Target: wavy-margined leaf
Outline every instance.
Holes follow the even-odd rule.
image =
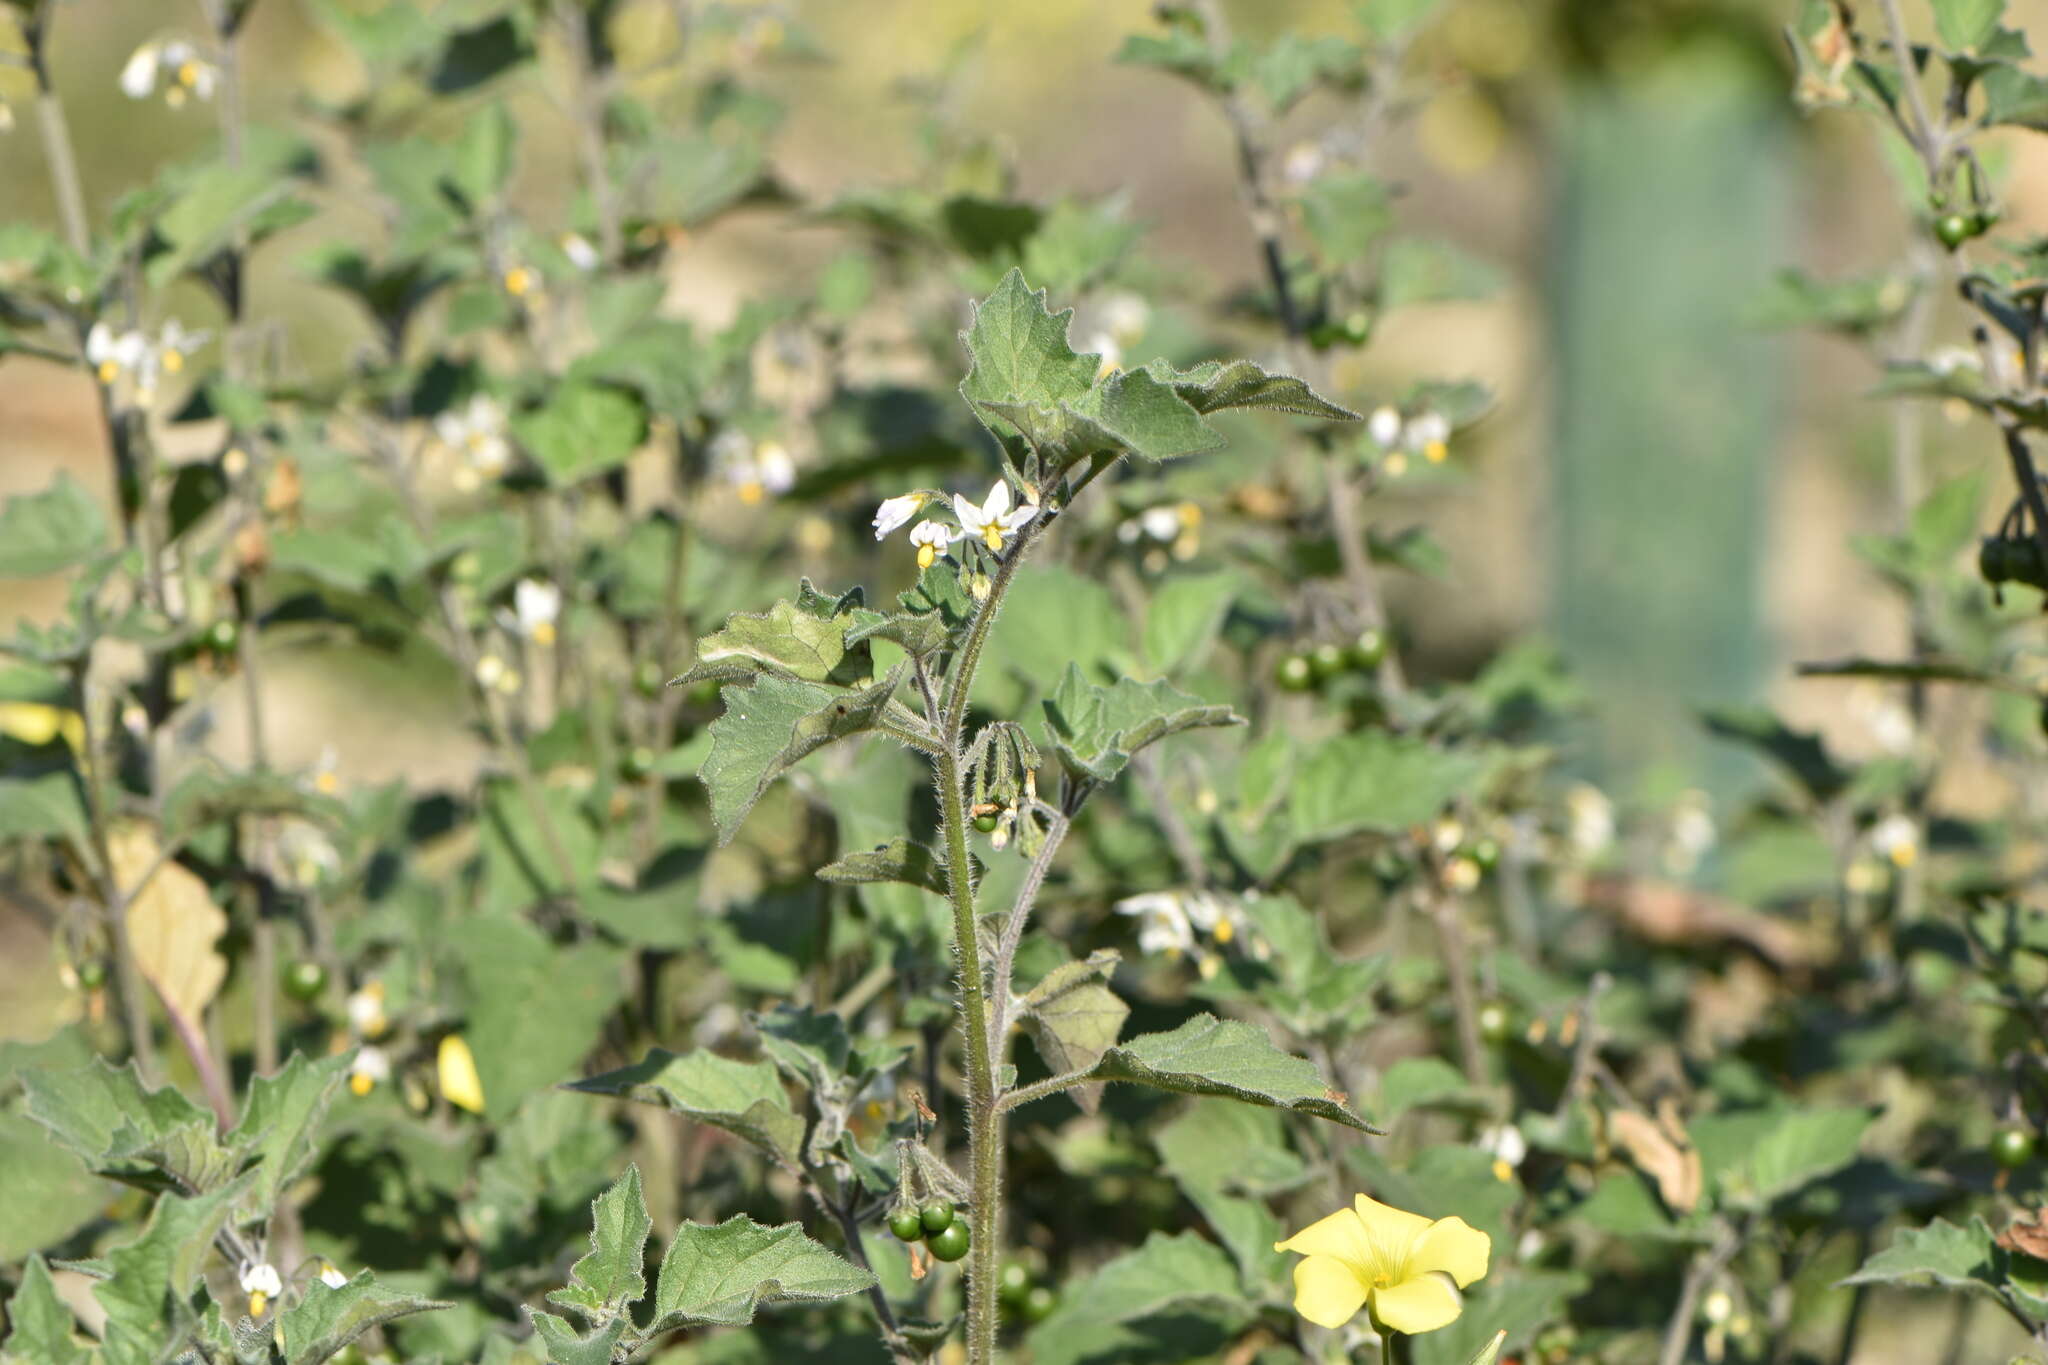
[[[663,1259],[653,1303],[654,1318],[649,1336],[689,1323],[740,1325],[750,1323],[760,1305],[788,1301],[820,1302],[863,1291],[875,1282],[872,1274],[853,1265],[806,1236],[798,1223],[765,1227],[740,1214],[716,1226],[687,1222],[680,1226]]]
[[[1045,290],[1031,291],[1019,269],[1010,270],[991,295],[974,306],[972,323],[960,336],[971,357],[971,366],[959,389],[983,420],[1001,435],[1019,428],[1005,413],[1030,408],[1056,413],[1062,403],[1078,402],[1092,388],[1102,359],[1098,353],[1076,353],[1067,341],[1072,309],[1054,313],[1047,307]]]
[[[629,1318],[616,1318],[586,1334],[579,1331],[564,1318],[528,1306],[526,1311],[538,1337],[546,1349],[549,1365],[614,1365],[617,1349],[631,1326]]]
[[[1247,1310],[1238,1268],[1223,1250],[1194,1233],[1167,1234],[1154,1231],[1140,1247],[1110,1261],[1078,1283],[1067,1286],[1058,1309],[1030,1333],[1029,1343],[1033,1360],[1043,1365],[1079,1365],[1080,1361],[1129,1358],[1138,1354],[1143,1339],[1122,1326],[1172,1311],[1214,1306],[1239,1314]]]
[[[1150,363],[1143,372],[1162,385],[1169,386],[1182,401],[1200,415],[1228,409],[1265,409],[1330,420],[1356,421],[1360,415],[1320,396],[1303,380],[1287,374],[1269,371],[1251,360],[1209,361],[1181,370],[1162,358]]]
[[[1337,738],[1319,746],[1296,767],[1287,809],[1295,838],[1303,842],[1332,839],[1364,830],[1397,831],[1434,819],[1450,799],[1483,786],[1499,765],[1499,755],[1480,749],[1447,749],[1420,738],[1368,731]]]
[[[565,383],[539,409],[514,418],[513,433],[555,484],[570,484],[601,474],[624,463],[646,436],[646,410],[636,396],[616,387],[586,382]]]
[[[1310,1061],[1280,1050],[1261,1028],[1239,1021],[1225,1021],[1203,1013],[1170,1032],[1146,1034],[1109,1049],[1085,1079],[1133,1082],[1188,1094],[1215,1096],[1312,1115],[1371,1133],[1381,1131],[1347,1107],[1347,1097],[1332,1089]]]
[[[450,1303],[403,1293],[377,1282],[372,1272],[365,1270],[338,1287],[314,1279],[297,1303],[279,1313],[274,1329],[276,1342],[285,1359],[295,1365],[317,1365],[335,1356],[372,1329],[410,1314],[452,1308]]]
[[[1108,688],[1086,682],[1077,666],[1070,663],[1057,689],[1044,702],[1051,745],[1072,771],[1100,782],[1114,779],[1138,750],[1166,736],[1192,728],[1243,724],[1227,705],[1204,703],[1161,682],[1141,684],[1124,677]]]
[[[144,1090],[133,1062],[117,1068],[97,1058],[87,1066],[64,1069],[31,1069],[23,1077],[28,1113],[92,1169],[116,1179],[153,1187],[166,1169],[199,1188],[208,1188],[234,1169],[228,1153],[214,1139],[214,1116],[172,1087]]]
[[[720,843],[730,843],[747,813],[777,776],[809,754],[830,743],[874,728],[904,675],[901,664],[884,679],[865,688],[845,689],[780,676],[764,676],[749,686],[723,688],[724,713],[707,727],[712,748],[699,771],[707,788]]]
[[[92,1356],[77,1335],[77,1325],[70,1310],[57,1295],[48,1267],[40,1255],[29,1256],[15,1293],[7,1302],[7,1319],[11,1326],[8,1337],[0,1346],[6,1356],[39,1365],[84,1365]]]
[[[283,1067],[271,1075],[253,1079],[241,1119],[227,1135],[224,1142],[244,1160],[255,1158],[257,1175],[252,1194],[258,1206],[269,1207],[285,1187],[303,1173],[317,1155],[319,1127],[348,1070],[352,1056],[345,1054],[315,1059],[296,1051]]]
[[[720,1127],[760,1147],[780,1161],[793,1161],[804,1136],[804,1121],[794,1112],[774,1066],[766,1062],[738,1062],[705,1052],[677,1054],[656,1048],[640,1063],[571,1084],[568,1088],[588,1093],[619,1096],[663,1107],[695,1120]]]
[[[591,1250],[571,1267],[571,1284],[547,1295],[551,1303],[580,1310],[595,1324],[622,1312],[646,1292],[643,1260],[652,1222],[647,1210],[638,1165],[630,1165],[624,1174],[592,1202]]]
[[[693,667],[676,681],[684,684],[707,678],[733,679],[764,671],[848,688],[872,681],[874,668],[870,649],[861,641],[848,645],[847,635],[854,622],[852,611],[822,614],[784,599],[764,614],[741,613],[731,616],[722,628],[699,642]]]
[[[138,1365],[159,1360],[162,1343],[174,1339],[192,1320],[190,1297],[213,1250],[212,1243],[246,1189],[247,1177],[210,1193],[192,1197],[167,1193],[159,1198],[138,1238],[106,1254],[109,1276],[94,1286],[94,1295],[107,1313],[104,1354],[107,1365]]]
[[[1931,1284],[1944,1288],[1995,1295],[2005,1280],[2006,1251],[1996,1245],[1992,1232],[1982,1218],[1974,1216],[1962,1227],[1938,1218],[1925,1227],[1901,1229],[1886,1248],[1869,1257],[1857,1271],[1839,1283],[1848,1286],[1867,1284]]]

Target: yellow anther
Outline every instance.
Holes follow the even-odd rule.
[[[97,377],[102,384],[112,384],[119,376],[121,368],[118,362],[111,359],[100,361],[96,371]]]
[[[506,271],[503,278],[504,287],[508,293],[515,297],[523,297],[533,288],[535,281],[532,271],[523,266],[514,266]]]
[[[1431,441],[1424,446],[1424,455],[1430,463],[1442,463],[1448,458],[1448,448],[1447,443],[1440,441]]]
[[[554,622],[542,621],[535,624],[532,629],[532,638],[538,644],[544,647],[552,646],[556,642],[557,634]]]
[[[374,1087],[374,1081],[368,1073],[358,1071],[352,1074],[349,1079],[349,1087],[352,1093],[359,1097],[367,1096]]]
[[[927,569],[936,561],[936,551],[933,546],[926,544],[919,547],[917,555],[917,562],[920,570]]]
[[[262,1316],[269,1301],[267,1294],[260,1290],[251,1292],[249,1296],[249,1317],[258,1318]]]
[[[741,501],[749,506],[761,504],[765,495],[765,487],[759,480],[750,480],[738,486],[738,495]]]
[[[1212,931],[1212,936],[1219,945],[1226,945],[1232,941],[1235,935],[1235,929],[1231,919],[1223,918],[1218,920]]]

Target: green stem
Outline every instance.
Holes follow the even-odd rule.
[[[68,244],[82,256],[90,252],[90,237],[78,164],[63,106],[49,78],[46,54],[48,27],[55,15],[52,0],[42,0],[23,29],[28,49],[28,63],[36,82],[36,109],[50,179]]]
[[[1381,1330],[1380,1335],[1381,1350],[1380,1352],[1382,1365],[1393,1365],[1394,1359],[1394,1337],[1391,1331]]]

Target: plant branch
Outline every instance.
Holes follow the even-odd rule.
[[[1905,90],[1913,127],[1912,140],[1926,166],[1930,191],[1935,190],[1946,151],[1943,138],[1935,125],[1919,80],[1899,0],[1878,0],[1888,31],[1888,40],[1899,62],[1901,83]]]
[[[1004,1040],[1008,1032],[1015,956],[1025,927],[1055,856],[1071,825],[1070,815],[1055,811],[1045,832],[1043,844],[1029,866],[1000,935],[992,978],[997,992],[990,1024],[989,1044],[991,1055],[999,1060],[1004,1055]]]
[[[78,164],[64,109],[50,80],[47,61],[48,28],[55,11],[55,0],[42,0],[22,29],[28,50],[27,63],[35,78],[37,115],[48,171],[68,244],[81,256],[90,252],[90,237]]]
[[[1007,1092],[997,1106],[998,1113],[1005,1113],[1044,1098],[1050,1097],[1089,1082],[1091,1072],[1087,1070],[1079,1070],[1059,1074]]]

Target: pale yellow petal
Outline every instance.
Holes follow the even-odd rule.
[[[1307,1256],[1334,1257],[1360,1267],[1370,1265],[1372,1249],[1358,1218],[1352,1209],[1343,1209],[1316,1222],[1284,1241],[1275,1244],[1276,1250],[1294,1252]]]
[[[1486,1275],[1490,1254],[1490,1236],[1467,1225],[1461,1218],[1452,1217],[1435,1222],[1411,1245],[1407,1268],[1410,1273],[1441,1272],[1449,1275],[1461,1289]]]
[[[1367,1292],[1366,1283],[1345,1261],[1330,1256],[1310,1255],[1295,1266],[1296,1310],[1306,1320],[1327,1328],[1336,1328],[1350,1320],[1364,1304]]]
[[[440,1041],[437,1058],[437,1068],[441,1091],[450,1103],[474,1113],[481,1113],[486,1105],[483,1090],[472,1052],[465,1041],[459,1034],[449,1034]]]
[[[1455,1320],[1461,1312],[1462,1303],[1448,1276],[1433,1273],[1421,1275],[1399,1284],[1374,1290],[1372,1294],[1373,1316],[1380,1324],[1393,1331],[1414,1334],[1440,1329]]]
[[[1377,1273],[1396,1274],[1405,1263],[1408,1250],[1414,1241],[1431,1226],[1431,1220],[1378,1202],[1361,1193],[1354,1198],[1354,1210],[1371,1246]]]

